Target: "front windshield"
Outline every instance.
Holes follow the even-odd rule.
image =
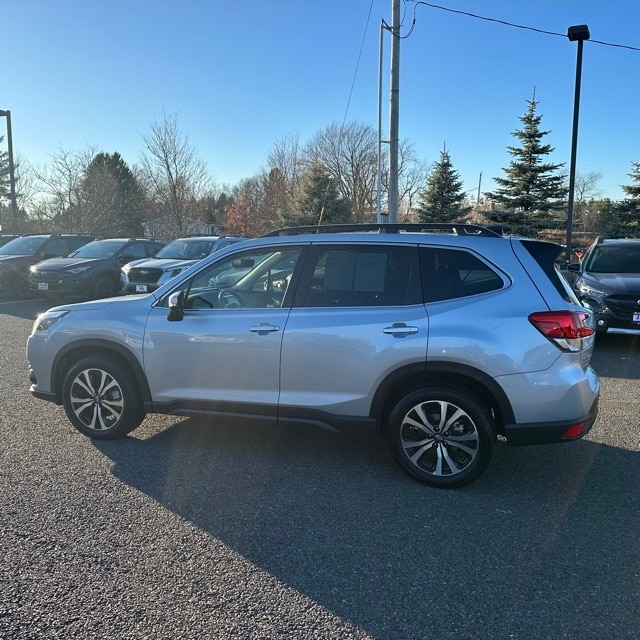
[[[636,245],[622,245],[598,248],[592,255],[587,264],[585,270],[590,272],[607,274],[616,273],[640,273],[640,244]]]
[[[46,237],[47,236],[27,236],[14,239],[0,248],[0,255],[32,255],[39,249]]]
[[[211,250],[213,243],[211,240],[192,240],[180,239],[172,242],[165,246],[154,256],[159,259],[194,260],[198,260],[207,256]]]
[[[69,257],[80,258],[106,258],[114,256],[128,242],[124,241],[100,240],[91,242],[83,246],[79,249],[69,254]]]

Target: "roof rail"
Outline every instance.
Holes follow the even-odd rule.
[[[306,226],[291,227],[279,229],[266,233],[261,237],[287,236],[303,234],[372,232],[397,234],[403,232],[410,232],[425,233],[436,231],[454,233],[458,235],[470,235],[494,237],[501,237],[501,233],[494,229],[473,224],[457,223],[365,223],[359,224],[310,225]]]

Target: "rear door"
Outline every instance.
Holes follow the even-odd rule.
[[[420,277],[416,247],[407,245],[319,244],[312,246],[287,324],[282,346],[280,408],[280,419],[307,414],[311,418],[324,412],[340,416],[368,416],[375,391],[386,376],[404,366],[423,368],[427,352],[428,322],[420,291]]]

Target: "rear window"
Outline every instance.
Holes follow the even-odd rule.
[[[472,254],[466,251],[451,249],[420,247],[420,261],[422,276],[423,296],[425,302],[434,302],[481,294],[500,289],[504,286],[504,281],[491,267]]]

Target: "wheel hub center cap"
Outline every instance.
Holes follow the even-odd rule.
[[[443,435],[438,433],[439,434],[435,434],[434,438],[436,442],[444,442],[445,439]]]

